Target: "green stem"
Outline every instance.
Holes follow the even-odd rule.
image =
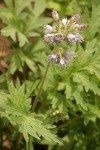
[[[39,88],[38,93],[34,101],[33,102],[31,111],[35,111],[38,101],[42,88],[47,74],[50,63],[49,61],[47,66],[43,77]]]
[[[15,9],[15,0],[13,0],[13,6]]]
[[[3,126],[2,119],[0,119],[0,150],[3,150],[2,143],[3,145],[2,136],[2,132]]]
[[[26,146],[26,150],[29,150],[29,143],[27,141]]]
[[[29,136],[29,140],[26,144],[26,149],[29,150],[34,150],[34,148],[32,142],[32,138],[33,137]]]

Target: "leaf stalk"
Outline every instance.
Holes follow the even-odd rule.
[[[31,110],[33,113],[36,109],[36,108],[38,101],[39,97],[41,93],[42,88],[44,84],[44,82],[46,78],[47,73],[50,65],[50,62],[48,62],[44,75],[41,81],[40,87],[39,88],[38,93],[34,101],[33,102]]]

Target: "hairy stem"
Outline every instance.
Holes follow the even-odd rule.
[[[39,88],[38,93],[34,101],[33,102],[31,111],[35,111],[38,101],[42,88],[47,74],[50,63],[49,61],[48,63],[43,77]]]

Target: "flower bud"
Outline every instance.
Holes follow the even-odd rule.
[[[78,32],[75,36],[75,41],[81,43],[85,40],[84,39]]]
[[[63,20],[61,21],[64,26],[66,26],[67,20],[67,18],[63,18],[65,19],[61,19]]]
[[[51,33],[53,30],[53,28],[49,25],[45,25],[44,28],[45,31],[44,31],[47,35],[47,33]]]
[[[58,55],[56,54],[52,54],[48,56],[48,59],[51,63],[56,64],[58,61]]]
[[[52,12],[52,16],[54,20],[54,21],[58,21],[59,19],[59,14],[57,13],[58,12],[53,10]]]
[[[88,26],[85,24],[79,24],[81,25],[77,25],[76,27],[78,30],[82,30],[86,28]]]
[[[68,61],[63,58],[61,58],[59,64],[60,64],[62,68],[66,67],[68,63]]]
[[[80,19],[81,15],[82,14],[77,14],[73,16],[70,20],[71,23],[75,23],[76,22]]]
[[[52,34],[46,34],[44,37],[44,39],[47,43],[52,44],[54,41],[54,35]]]
[[[75,23],[74,26],[76,28],[80,25],[77,23]]]
[[[56,35],[55,33],[54,41],[56,42],[57,46],[64,38],[62,33],[58,33]]]
[[[69,43],[73,43],[77,40],[75,40],[76,38],[74,34],[69,33],[67,36],[67,37]]]

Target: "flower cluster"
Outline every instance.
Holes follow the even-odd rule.
[[[67,66],[69,62],[73,59],[74,56],[75,58],[75,55],[74,51],[68,51],[61,54],[62,53],[54,53],[48,56],[48,60],[53,64],[61,64],[59,65],[63,68]]]
[[[44,30],[45,34],[44,37],[44,41],[48,43],[49,44],[57,43],[56,44],[58,47],[62,41],[63,41],[69,44],[78,43],[76,42],[81,43],[85,40],[84,39],[80,33],[80,31],[86,28],[88,26],[85,24],[81,24],[77,22],[80,20],[81,14],[77,14],[72,17],[68,20],[67,18],[63,18],[62,20],[59,20],[59,15],[56,10],[55,12],[53,9],[52,13],[52,17],[54,21],[54,22],[53,26],[47,25],[44,26]],[[54,64],[58,63],[62,66],[60,67],[66,67],[70,59],[71,61],[72,57],[73,59],[74,53],[73,51],[68,51],[64,53],[60,53],[56,51],[56,52],[50,55],[49,56],[48,58],[50,62]]]
[[[79,32],[88,26],[85,24],[81,24],[77,23],[79,20],[81,16],[82,15],[78,14],[74,15],[71,19],[68,20],[67,18],[63,18],[62,20],[59,20],[59,14],[55,11],[53,11],[52,14],[52,16],[55,22],[56,22],[53,26],[47,25],[44,26],[44,30],[45,34],[44,39],[47,43],[52,44],[54,42],[58,45],[60,43],[64,40],[68,42],[68,43],[72,43],[77,42],[81,43],[85,40],[84,39],[80,34]]]

